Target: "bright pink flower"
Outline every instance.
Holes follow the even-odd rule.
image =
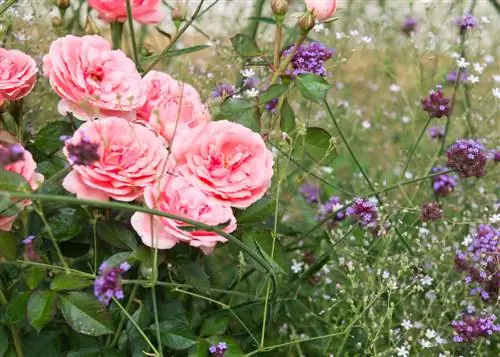
[[[199,94],[191,85],[176,80],[166,73],[155,71],[149,71],[143,79],[147,84],[147,99],[146,103],[137,113],[139,119],[147,123],[170,143],[175,133],[176,135],[185,130],[194,128],[211,120],[210,114],[206,105],[203,104]]]
[[[37,70],[35,61],[31,57],[20,51],[16,50],[7,50],[0,47],[0,97],[3,97],[11,101],[17,101],[29,94],[35,85],[36,81],[36,76]]]
[[[41,183],[45,180],[43,175],[35,172],[37,166],[30,152],[25,150],[23,159],[16,162],[12,164],[7,165],[3,167],[4,170],[13,172],[18,174],[24,177],[29,184],[33,190],[37,189]],[[12,225],[16,219],[17,215],[11,216],[0,216],[0,231],[11,231]],[[31,205],[32,202],[29,200],[22,200],[16,204],[19,209],[22,209],[27,206]],[[4,146],[0,144],[0,147],[5,148]]]
[[[270,186],[273,173],[273,155],[267,148],[261,136],[242,125],[224,120],[209,123],[184,134],[172,147],[172,152],[177,160],[177,169],[188,181],[197,186],[208,195],[220,203],[240,208],[247,207],[262,197]]]
[[[181,176],[171,175],[166,175],[159,184],[146,188],[144,194],[145,203],[150,208],[197,221],[212,226],[227,224],[222,230],[228,234],[236,229],[236,220],[230,207],[213,201],[198,188],[192,185]],[[210,254],[218,242],[226,242],[226,239],[215,233],[201,230],[191,231],[179,229],[181,227],[190,225],[176,220],[158,216],[153,216],[138,212],[132,216],[131,222],[133,227],[139,235],[145,245],[162,249],[168,249],[179,243],[185,243],[195,247],[199,247],[205,254]]]
[[[322,21],[327,19],[331,17],[335,13],[337,5],[337,0],[305,0],[306,5],[308,10],[313,12],[317,20]]]
[[[110,117],[85,122],[67,142],[76,145],[83,139],[100,144],[98,151],[100,159],[87,166],[73,165],[73,169],[66,177],[63,182],[63,187],[70,192],[76,194],[78,198],[86,199],[105,200],[112,198],[119,201],[133,201],[142,195],[144,188],[152,185],[171,168],[167,163],[168,153],[162,142],[154,132],[139,124],[133,123],[121,118]],[[65,147],[64,152],[67,157],[70,157]]]
[[[115,116],[135,119],[135,110],[141,107],[146,99],[146,86],[132,61],[121,50],[112,50],[110,43],[101,37],[97,36],[87,36],[79,37],[68,35],[53,42],[47,55],[43,57],[44,75],[48,78],[53,89],[62,99],[59,104],[59,110],[62,115],[70,112],[83,121],[103,116]]]
[[[89,0],[88,2],[90,7],[95,9],[98,13],[99,18],[109,23],[116,22],[125,22],[127,18],[126,1],[124,0]],[[152,24],[161,22],[163,20],[164,16],[160,8],[161,4],[161,0],[131,0],[132,17],[137,21],[144,24]]]

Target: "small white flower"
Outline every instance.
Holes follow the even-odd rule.
[[[367,129],[371,128],[371,124],[370,121],[366,120],[365,119],[362,123],[362,127],[365,129]]]
[[[348,33],[353,37],[355,37],[359,35],[359,32],[356,30],[352,30]]]
[[[493,88],[492,91],[493,96],[496,98],[500,99],[500,88]]]
[[[424,237],[428,236],[428,235],[430,232],[427,228],[423,227],[420,227],[418,233],[419,237]]]
[[[304,262],[298,261],[294,259],[293,258],[292,263],[291,270],[296,274],[300,273],[302,271],[304,264]]]
[[[384,270],[382,273],[382,275],[381,275],[383,279],[388,279],[390,277],[390,273],[388,271]]]
[[[361,39],[362,42],[366,44],[368,44],[372,42],[372,38],[368,36],[363,36]]]
[[[401,88],[398,84],[391,84],[389,88],[390,91],[393,92],[400,92]]]
[[[401,119],[404,124],[408,124],[411,120],[411,118],[407,116],[403,116]]]
[[[405,175],[404,175],[407,180],[409,180],[413,178],[413,174],[412,173],[407,171],[406,173],[405,171]]]
[[[489,24],[490,22],[489,18],[486,16],[481,16],[480,20],[482,23]]]
[[[472,239],[471,235],[469,235],[465,237],[461,244],[462,246],[466,246],[466,247],[470,245],[473,241],[473,237]]]
[[[437,335],[436,331],[432,329],[426,329],[425,334],[425,335],[428,339],[432,339],[436,337]]]
[[[409,355],[409,350],[408,346],[403,346],[405,345],[396,348],[396,353],[398,357],[408,357]]]
[[[421,339],[419,342],[419,343],[422,347],[423,348],[429,348],[433,347],[433,346],[432,342],[424,339]]]
[[[483,58],[486,64],[492,64],[495,60],[493,56],[488,54],[489,55],[485,55]]]
[[[478,74],[482,74],[484,70],[484,66],[479,63],[474,63],[473,65],[474,71],[478,73]]]
[[[470,83],[474,84],[479,82],[479,77],[474,75],[469,75],[468,78],[467,78]]]
[[[492,78],[494,82],[499,83],[500,83],[500,75],[492,75]]]
[[[446,339],[441,338],[443,337],[437,336],[435,338],[436,343],[439,345],[445,344],[447,342]]]
[[[432,302],[435,301],[437,296],[435,291],[434,290],[430,290],[425,294],[425,298],[430,301]]]
[[[499,223],[500,221],[500,214],[496,214],[492,216],[491,216],[489,220],[491,224],[492,223]]]
[[[245,92],[247,96],[247,97],[252,98],[254,98],[258,96],[259,94],[259,90],[255,88],[251,88],[253,89],[248,90]]]
[[[470,63],[465,60],[466,59],[462,57],[457,60],[457,66],[460,68],[467,68],[469,65],[470,67]]]
[[[320,169],[323,169],[321,170],[327,174],[330,174],[334,172],[334,169],[332,167],[326,166],[324,166]]]
[[[420,279],[420,281],[421,285],[428,286],[432,284],[433,280],[433,278],[427,275]]]
[[[400,325],[406,330],[410,330],[413,326],[412,322],[410,321],[412,320],[405,320],[407,319],[403,320],[402,324]]]
[[[456,58],[457,59],[461,57],[460,53],[456,52],[453,52],[451,55],[452,58]]]
[[[345,38],[346,37],[347,37],[345,33],[343,32],[336,32],[336,34],[335,35],[337,40],[340,40]]]
[[[325,29],[325,27],[323,23],[319,22],[313,27],[313,29],[314,31],[319,33],[320,32],[324,31]]]
[[[250,68],[248,68],[240,71],[241,75],[247,78],[251,77],[255,75],[255,73],[254,69]]]

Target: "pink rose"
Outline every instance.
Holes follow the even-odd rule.
[[[159,184],[146,188],[144,193],[145,203],[150,208],[197,221],[212,226],[228,223],[222,230],[228,234],[236,229],[236,220],[230,207],[210,200],[199,188],[190,184],[182,176],[167,175]],[[218,242],[226,242],[226,239],[215,233],[201,230],[195,231],[186,231],[178,228],[189,225],[173,219],[137,212],[132,216],[131,221],[133,227],[139,235],[145,245],[162,249],[168,249],[179,243],[186,243],[194,247],[198,247],[206,254],[210,254]]]
[[[313,12],[317,20],[321,21],[325,20],[331,17],[335,13],[337,5],[337,0],[305,0],[306,5],[308,10]]]
[[[177,160],[177,169],[188,181],[197,186],[208,195],[220,203],[240,208],[247,207],[262,197],[270,186],[273,173],[273,157],[260,135],[239,124],[223,120],[209,123],[187,133],[174,144],[172,152]]]
[[[125,22],[127,18],[126,0],[89,0],[88,2],[90,7],[95,9],[98,13],[99,18],[109,23],[116,22]],[[161,0],[131,0],[132,17],[137,21],[144,24],[152,24],[161,22],[163,20],[164,16],[160,8]]]
[[[137,113],[138,117],[161,135],[170,143],[175,133],[176,135],[184,130],[194,128],[211,120],[211,117],[207,107],[203,103],[197,91],[190,85],[176,80],[167,74],[162,72],[154,71],[149,71],[143,79],[147,84],[147,99],[146,103]]]
[[[3,97],[11,101],[17,101],[29,94],[34,87],[36,82],[36,74],[38,70],[35,61],[31,57],[20,51],[16,50],[7,50],[0,47],[0,97]]]
[[[35,191],[44,180],[44,176],[34,171],[37,166],[30,152],[25,150],[24,153],[23,159],[12,164],[7,165],[3,167],[4,170],[13,172],[18,174],[24,177],[34,191]],[[14,222],[18,215],[10,216],[0,216],[0,230],[5,231],[10,231]],[[17,208],[22,209],[27,206],[31,205],[32,202],[29,200],[23,200],[17,203]],[[6,147],[0,144],[1,149],[6,149]],[[15,198],[14,201],[18,201]]]
[[[133,123],[121,118],[110,117],[85,122],[65,144],[77,145],[83,141],[99,144],[98,153],[99,159],[89,165],[73,165],[73,170],[64,178],[63,187],[70,192],[76,194],[78,198],[86,199],[105,200],[112,198],[119,201],[133,201],[142,195],[144,188],[152,185],[167,172],[170,167],[167,163],[168,153],[162,142],[155,133],[141,125]],[[64,154],[69,158],[68,149],[64,148]]]
[[[135,110],[141,107],[146,99],[146,87],[133,62],[121,50],[112,50],[111,44],[101,37],[97,36],[88,36],[78,37],[69,35],[58,39],[52,43],[48,54],[43,57],[44,75],[48,78],[53,89],[62,99],[59,104],[59,111],[63,115],[71,111],[78,119],[87,120],[100,116],[115,116],[135,119]]]

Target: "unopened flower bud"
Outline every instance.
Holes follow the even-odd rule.
[[[171,16],[171,17],[174,22],[181,22],[185,20],[187,15],[187,11],[185,6],[184,5],[184,4],[179,1],[175,4],[177,5],[172,9]]]
[[[71,6],[70,0],[56,0],[56,5],[59,9],[64,11]]]
[[[60,17],[56,16],[55,16],[51,19],[53,27],[58,27],[62,25],[62,19]]]
[[[86,35],[97,35],[99,34],[99,30],[95,23],[89,18],[91,17],[87,17],[85,24],[84,30]]]
[[[274,15],[278,16],[282,16],[286,14],[288,10],[288,0],[272,0],[271,3],[271,7]]]
[[[300,18],[298,24],[300,28],[301,28],[303,32],[308,32],[314,27],[316,22],[315,19],[314,15],[311,13],[304,13]]]

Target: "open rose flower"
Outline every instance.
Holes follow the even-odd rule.
[[[44,176],[41,174],[35,171],[37,166],[30,152],[24,150],[22,157],[22,159],[10,164],[4,166],[2,169],[16,173],[24,177],[34,191],[44,180]],[[16,219],[17,215],[5,216],[0,215],[0,231],[10,231],[14,222]],[[16,203],[17,208],[21,209],[31,204],[31,200],[21,200],[21,201],[14,199]],[[6,146],[0,143],[0,150],[7,150]]]
[[[308,10],[313,12],[317,20],[321,21],[325,20],[331,17],[335,13],[337,5],[337,0],[305,0],[306,5]]]
[[[185,130],[194,128],[211,120],[210,114],[206,105],[202,103],[200,96],[196,90],[190,85],[176,80],[166,73],[155,71],[150,71],[145,75],[144,80],[147,85],[147,100],[145,104],[137,113],[139,119],[145,122],[167,140],[167,142],[171,143],[173,136]]]
[[[159,184],[146,188],[144,194],[145,203],[150,208],[197,221],[212,226],[226,224],[222,229],[226,234],[236,230],[236,220],[230,207],[213,201],[198,188],[190,184],[184,177],[173,175],[167,175]],[[210,254],[218,242],[226,242],[226,239],[215,233],[201,230],[189,231],[180,228],[190,225],[173,219],[137,212],[132,216],[131,221],[133,227],[139,235],[145,245],[162,249],[168,249],[179,243],[185,243],[199,248],[206,254]]]
[[[135,119],[135,111],[144,104],[146,97],[146,87],[133,62],[121,50],[112,50],[111,44],[100,36],[88,36],[78,37],[70,35],[58,39],[51,44],[49,52],[43,59],[44,73],[53,89],[61,98],[59,105],[59,112],[63,115],[70,112],[83,121],[102,116],[114,116]]]
[[[126,0],[89,0],[88,2],[90,7],[96,10],[99,18],[109,23],[116,22],[125,22],[127,18]],[[160,8],[161,4],[161,0],[131,0],[130,2],[132,14],[132,18],[141,23],[146,24],[153,24],[161,22],[163,20],[164,16]]]
[[[37,69],[35,61],[31,57],[20,51],[16,50],[7,50],[0,47],[0,98],[5,98],[11,101],[17,101],[28,95],[35,86]]]
[[[220,121],[210,122],[187,133],[185,137],[180,138],[177,144],[173,145],[172,151],[177,160],[177,169],[184,177],[218,202],[240,208],[247,207],[262,197],[270,186],[273,173],[273,157],[260,135],[237,123],[222,120]]]
[[[98,153],[99,159],[87,165],[73,165],[73,170],[64,178],[63,187],[70,192],[76,194],[78,198],[100,200],[107,200],[111,198],[120,201],[133,201],[143,194],[144,188],[152,185],[171,168],[167,164],[168,153],[162,142],[154,132],[143,126],[120,118],[110,117],[86,122],[77,130],[72,138],[66,141],[66,146],[70,144],[77,145],[82,141],[99,143]],[[71,156],[66,147],[63,152],[71,162]]]

